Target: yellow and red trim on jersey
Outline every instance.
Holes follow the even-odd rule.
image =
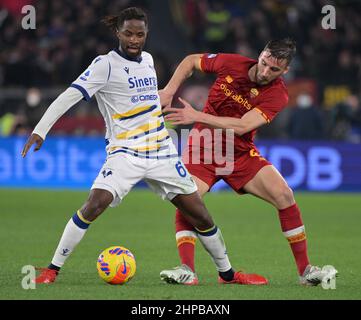
[[[264,118],[267,122],[268,123],[270,123],[270,119],[268,117],[263,111],[256,107],[253,108],[253,109],[260,113]]]

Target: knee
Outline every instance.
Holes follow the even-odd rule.
[[[189,195],[179,195],[172,200],[172,202],[180,211],[184,216],[189,223],[194,227],[200,230],[210,229],[214,224],[212,218],[209,213],[199,195],[197,192],[195,192]]]
[[[185,214],[193,218],[193,226],[199,230],[206,230],[212,227],[213,227],[214,223],[208,211],[204,205],[198,205],[200,206],[195,206]]]
[[[197,225],[198,223],[197,229],[201,230],[205,230],[210,228],[213,227],[214,223],[212,218],[210,214],[204,204],[202,204],[197,211],[198,212],[197,219]]]
[[[214,225],[214,223],[211,217],[207,211],[207,214],[203,216],[200,220],[200,224],[198,228],[198,230],[206,230],[212,228]]]
[[[80,210],[84,218],[89,221],[93,221],[107,208],[109,204],[104,201],[100,199],[89,198]]]
[[[292,189],[286,184],[284,184],[278,188],[277,193],[275,199],[275,205],[276,205],[278,209],[282,209],[287,208],[291,206],[295,203],[294,195]]]

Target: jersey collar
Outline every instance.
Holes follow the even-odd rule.
[[[114,48],[116,49],[112,49],[122,57],[127,60],[136,62],[141,63],[142,59],[142,57],[141,56],[134,58],[129,56],[122,51],[118,49],[120,48]]]

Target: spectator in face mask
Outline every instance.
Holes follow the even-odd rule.
[[[313,98],[308,94],[304,93],[297,96],[297,105],[293,109],[291,113],[288,128],[289,137],[292,139],[301,140],[314,140],[323,138],[323,133],[322,118],[319,110],[313,103]]]

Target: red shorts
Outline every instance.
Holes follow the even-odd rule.
[[[199,164],[194,164],[185,160],[185,155],[183,155],[183,161],[190,174],[200,179],[207,184],[210,188],[218,181],[222,179],[235,191],[241,194],[245,193],[243,190],[244,185],[248,183],[257,173],[263,167],[272,164],[264,158],[260,156],[259,152],[255,148],[248,151],[250,152],[245,152],[240,156],[238,156],[232,164],[233,170],[226,174],[219,174],[218,170],[224,166],[219,166],[213,163],[209,164],[202,162]],[[191,155],[188,153],[188,159],[191,159]],[[185,152],[189,152],[187,147]]]

